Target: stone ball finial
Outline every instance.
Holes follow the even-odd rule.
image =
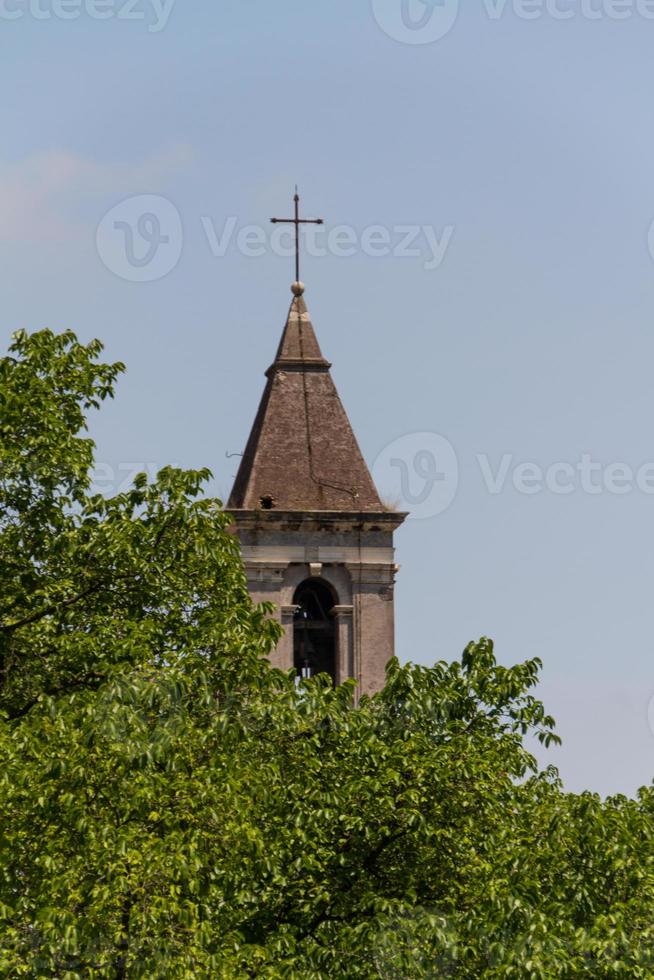
[[[297,297],[303,295],[305,291],[305,286],[303,282],[297,281],[292,284],[291,289],[292,293]]]

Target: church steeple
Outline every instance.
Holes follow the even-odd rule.
[[[268,380],[229,502],[230,509],[254,510],[379,512],[384,510],[331,377],[330,364],[323,356],[305,303],[303,284],[295,283],[293,287],[294,296],[274,362],[266,373]]]
[[[394,653],[394,585],[396,570],[392,534],[407,516],[383,507],[329,372],[331,365],[322,354],[304,299],[304,286],[299,280],[299,229],[306,219],[299,218],[299,198],[295,195],[295,219],[280,219],[296,225],[296,282],[292,285],[293,299],[273,364],[266,373],[267,382],[228,504],[241,545],[250,594],[255,602],[271,601],[285,633],[271,659],[281,670],[295,669],[298,679],[325,672],[337,683],[355,677],[359,693],[374,693],[384,684],[385,666]]]

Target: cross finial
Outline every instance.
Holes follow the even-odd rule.
[[[293,291],[296,292],[296,286],[301,293],[300,278],[300,225],[305,224],[313,224],[320,225],[324,224],[323,218],[311,219],[304,219],[299,217],[299,207],[300,199],[297,186],[296,184],[294,199],[294,218],[272,218],[271,223],[289,223],[295,225],[295,282],[293,286]]]

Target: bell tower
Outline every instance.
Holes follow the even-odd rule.
[[[322,355],[304,299],[304,285],[298,281],[292,285],[293,299],[274,362],[266,372],[267,382],[228,504],[242,548],[250,592],[254,601],[272,601],[285,633],[271,660],[284,671],[294,667],[299,677],[327,672],[337,684],[352,676],[358,683],[358,693],[373,693],[383,686],[387,661],[394,655],[394,586],[396,570],[392,535],[407,516],[385,507],[380,500],[331,377],[331,365]]]

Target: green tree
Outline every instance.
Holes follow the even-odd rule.
[[[508,669],[497,663],[490,640],[470,645],[459,662],[427,668],[391,662],[384,691],[354,707],[351,683],[334,690],[324,677],[296,686],[293,677],[269,668],[266,658],[279,636],[268,609],[250,603],[236,540],[220,504],[201,494],[208,473],[164,469],[152,483],[140,475],[129,492],[108,499],[92,494],[93,445],[84,433],[86,414],[111,393],[122,366],[99,363],[101,345],[47,332],[17,336],[0,369],[0,971],[8,977],[107,978],[171,977],[407,978],[654,977],[654,794],[644,789],[636,800],[565,794],[554,770],[538,771],[527,740],[553,741],[553,722],[533,694],[540,666],[536,659]]]

